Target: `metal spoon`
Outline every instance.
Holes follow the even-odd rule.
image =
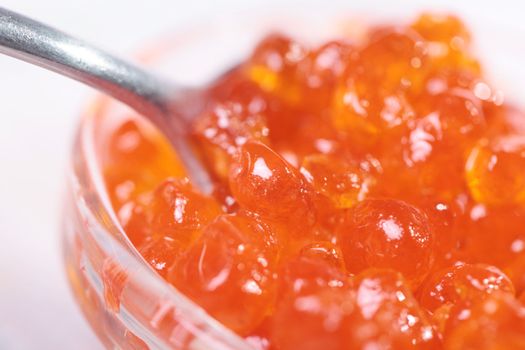
[[[119,100],[143,115],[155,124],[167,137],[177,152],[184,165],[193,184],[206,194],[212,193],[212,185],[207,171],[195,155],[188,140],[189,122],[203,107],[203,96],[199,91],[175,85],[161,79],[141,68],[107,53],[85,42],[46,25],[9,10],[0,7],[0,53],[37,65],[84,83]]]

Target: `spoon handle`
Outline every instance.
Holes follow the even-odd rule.
[[[132,64],[109,54],[67,34],[19,14],[0,7],[0,52],[56,72],[91,86],[121,101],[147,117],[158,119],[152,121],[158,125],[163,124],[162,117],[169,114],[169,101],[173,99],[173,93],[177,91],[174,87],[158,79],[151,74]]]
[[[191,180],[204,193],[211,193],[212,189],[211,181],[204,166],[196,156],[187,135],[189,118],[196,114],[200,105],[198,91],[177,87],[163,81],[152,74],[132,64],[111,55],[67,34],[34,20],[0,7],[0,52],[59,73],[86,84],[109,95],[131,107],[153,122],[167,137],[177,152],[186,169]]]

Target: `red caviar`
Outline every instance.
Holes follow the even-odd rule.
[[[129,238],[152,268],[223,324],[261,349],[504,349],[525,348],[525,128],[525,114],[502,99],[503,94],[485,81],[480,64],[472,53],[470,32],[457,17],[425,14],[409,25],[373,27],[362,37],[329,42],[311,47],[280,34],[269,35],[255,49],[251,57],[210,85],[208,107],[194,122],[195,143],[214,180],[217,189],[212,196],[199,193],[183,176],[182,166],[159,133],[136,117],[125,118],[103,128],[106,146],[101,156],[108,192]]]

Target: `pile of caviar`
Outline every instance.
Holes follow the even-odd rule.
[[[195,121],[193,130],[197,149],[215,181],[214,195],[203,195],[189,183],[175,154],[156,130],[134,115],[107,126],[103,156],[104,173],[111,200],[131,241],[154,270],[227,327],[246,339],[255,349],[477,349],[525,349],[525,131],[525,114],[505,101],[503,94],[485,80],[481,65],[473,55],[469,31],[457,17],[424,14],[408,25],[370,27],[365,34],[331,41],[313,47],[280,34],[268,36],[258,44],[250,58],[209,86],[209,106]]]

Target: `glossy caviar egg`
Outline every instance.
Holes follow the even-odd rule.
[[[298,346],[303,349],[317,349],[322,347],[326,349],[344,349],[346,340],[344,323],[346,314],[351,313],[354,305],[349,291],[339,288],[323,288],[313,294],[304,294],[289,296],[284,296],[275,315],[275,322],[272,340],[280,349],[294,349]]]
[[[389,177],[401,172],[405,172],[417,187],[407,190],[417,197],[424,193],[451,200],[460,193],[464,192],[466,187],[463,177],[466,151],[470,148],[485,126],[485,118],[481,102],[472,92],[466,89],[453,88],[420,101],[425,106],[417,106],[418,117],[408,122],[401,138],[401,155],[396,155],[403,160],[389,173]],[[449,178],[446,182],[441,180],[446,176]],[[388,157],[395,157],[395,154],[387,154]]]
[[[335,91],[348,66],[347,62],[352,59],[355,52],[355,47],[353,43],[342,40],[331,41],[311,49],[307,55],[297,64],[296,76],[301,85],[302,100],[300,108],[321,115],[328,112]],[[325,122],[329,124],[328,118]]]
[[[126,204],[119,212],[120,218],[132,241],[139,242],[138,237],[170,237],[181,244],[186,244],[195,238],[201,229],[222,212],[218,203],[212,198],[201,194],[192,188],[186,180],[167,179],[152,192],[145,195],[137,201]]]
[[[142,245],[138,246],[138,250],[143,257],[162,277],[166,277],[167,271],[181,254],[185,246],[170,236],[162,236],[158,237],[149,237]]]
[[[396,349],[440,349],[440,340],[426,312],[418,304],[411,291],[410,287],[398,271],[387,269],[369,269],[356,276],[355,282],[357,306],[361,319],[357,318],[349,324],[352,334],[350,338],[355,340],[355,348],[365,348],[373,343],[381,348]],[[360,331],[368,327],[369,332]]]
[[[365,198],[369,192],[369,188],[373,183],[373,178],[360,169],[358,164],[353,164],[348,161],[341,161],[336,157],[319,154],[315,154],[305,158],[301,167],[301,172],[313,186],[315,190],[329,198],[337,208],[349,208]]]
[[[504,270],[522,257],[525,252],[525,233],[522,228],[525,223],[525,210],[519,206],[508,205],[500,207],[491,207],[481,204],[475,204],[470,209],[464,225],[466,231],[464,235],[463,242],[464,249],[471,261],[494,265]]]
[[[326,349],[344,349],[345,343],[345,318],[355,310],[355,298],[346,278],[343,273],[321,259],[303,258],[292,261],[282,268],[279,279],[279,298],[276,311],[271,320],[270,340],[280,349],[316,349],[322,347]]]
[[[291,105],[298,104],[301,100],[301,89],[296,78],[297,64],[304,59],[308,52],[301,44],[285,36],[275,34],[267,37],[256,47],[247,67],[248,75],[252,81],[256,82],[262,89],[279,97]]]
[[[518,136],[508,136],[492,140],[483,140],[471,150],[468,160],[465,167],[467,181],[472,195],[479,202],[490,205],[500,205],[504,203],[523,203],[525,200],[525,137],[517,135]]]
[[[402,201],[386,199],[368,199],[358,204],[347,212],[345,218],[337,229],[338,236],[346,266],[350,272],[357,273],[369,267],[394,268],[402,273],[415,288],[431,269],[434,257],[434,235],[433,230],[426,215],[418,209]]]
[[[480,64],[473,58],[468,49],[471,42],[471,37],[470,33],[461,20],[457,16],[440,14],[424,13],[412,24],[412,28],[428,41],[427,46],[427,51],[434,64],[441,69],[452,67],[456,69],[466,69],[476,73],[480,72]]]
[[[512,349],[520,349],[525,348],[525,309],[519,302],[509,295],[504,294],[494,293],[493,295],[477,303],[470,312],[468,317],[460,321],[451,329],[449,334],[445,340],[445,349],[450,350],[477,349],[475,350]]]
[[[479,134],[485,123],[485,118],[481,100],[475,96],[473,92],[467,89],[457,88],[452,88],[447,91],[432,96],[423,108],[424,121],[423,126],[432,136],[434,143],[444,142],[446,146],[463,146],[462,143],[469,144],[469,136]]]
[[[204,229],[200,238],[188,248],[170,269],[167,278],[189,297],[202,306],[213,316],[233,330],[243,334],[256,327],[270,310],[274,296],[275,288],[273,269],[276,257],[272,245],[268,246],[267,242],[272,242],[271,232],[255,219],[245,216],[222,215]]]
[[[340,273],[331,269],[330,265],[323,265],[312,260],[299,260],[290,267],[295,273],[288,273],[284,291],[273,319],[273,330],[271,339],[279,348],[294,349],[298,346],[303,349],[365,349],[370,346],[392,349],[439,349],[439,340],[424,310],[420,308],[400,274],[390,270],[368,270],[357,276],[355,280],[345,281]],[[324,270],[324,273],[313,275],[301,271],[306,268],[311,269],[313,264],[317,270]]]
[[[383,26],[371,30],[369,34],[369,39],[365,46],[359,51],[359,63],[364,69],[356,72],[365,79],[381,83],[380,88],[386,90],[405,89],[416,83],[420,75],[416,73],[425,65],[426,55],[424,44],[418,33],[406,27],[396,26]]]
[[[194,131],[198,137],[204,149],[204,154],[213,170],[215,174],[223,178],[227,178],[229,167],[230,157],[234,155],[238,148],[244,144],[247,140],[258,140],[263,142],[267,141],[269,133],[264,108],[266,101],[262,99],[258,100],[254,99],[251,104],[247,106],[237,101],[229,101],[216,104],[210,111],[199,118],[196,122],[194,127]]]
[[[334,88],[337,82],[347,68],[347,64],[355,50],[355,48],[352,43],[342,40],[337,41],[331,41],[323,44],[317,48],[311,50],[307,59],[303,60],[299,66],[299,72],[303,74],[302,80],[305,81],[307,86],[312,89],[327,89]]]
[[[469,264],[458,264],[434,274],[421,288],[419,292],[420,296],[419,298],[421,305],[430,311],[434,311],[442,305],[449,303],[455,304],[461,302],[468,302],[472,303],[489,295],[495,292],[505,292],[512,296],[515,294],[514,286],[508,277],[502,272],[494,266],[478,264],[473,265]]]
[[[405,95],[405,91],[411,84],[418,84],[418,77],[416,73],[424,63],[424,51],[417,33],[399,28],[383,28],[371,33],[369,42],[365,45],[354,55],[355,60],[349,62],[347,71],[344,77],[344,81],[334,96],[334,126],[357,137],[359,142],[369,142],[377,138],[381,130],[393,128],[402,124],[414,117],[414,112],[411,105]]]
[[[443,14],[423,13],[411,26],[425,39],[432,42],[439,42],[447,44],[447,45],[452,43],[450,42],[456,38],[461,40],[465,43],[469,43],[471,35],[461,20],[457,16]]]
[[[153,197],[148,207],[151,212],[151,219],[150,224],[157,231],[154,233],[160,233],[161,227],[164,231],[163,234],[176,236],[179,231],[195,231],[200,229],[222,212],[215,201],[211,198],[201,194],[192,188],[184,181],[168,180],[161,185],[155,192]]]
[[[120,125],[110,127],[106,132],[109,134],[106,146],[107,150],[101,155],[105,180],[113,205],[118,208],[128,201],[134,199],[143,192],[150,191],[166,178],[171,176],[178,177],[184,176],[185,172],[177,157],[164,137],[149,124],[135,116],[118,116],[111,116],[118,120],[122,120]],[[140,167],[141,171],[134,171]]]
[[[338,152],[346,147],[339,137],[337,132],[326,120],[326,116],[322,117],[315,115],[302,115],[295,121],[295,126],[293,132],[274,138],[272,145],[278,153],[282,155],[288,162],[296,167],[301,166],[305,159],[315,154],[329,155]]]
[[[309,225],[315,220],[311,208],[310,187],[302,175],[281,157],[263,144],[255,142],[248,142],[242,147],[238,156],[231,166],[229,181],[232,193],[241,207],[259,214],[264,217],[284,221],[291,225],[296,224]]]

